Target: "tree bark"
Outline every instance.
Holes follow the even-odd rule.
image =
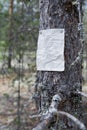
[[[42,99],[43,104],[44,108],[49,106],[50,103],[53,95],[58,94],[65,100],[60,106],[60,110],[66,111],[67,112],[80,118],[81,114],[81,97],[73,93],[78,90],[81,91],[82,89],[82,61],[80,55],[79,55],[82,49],[82,44],[80,40],[80,31],[79,33],[78,28],[79,16],[77,6],[72,4],[72,0],[41,0],[39,1],[40,9],[40,30],[56,28],[64,28],[65,30],[65,49],[64,53],[65,59],[65,69],[63,72],[43,71],[37,71],[36,80],[35,92],[38,93],[38,88],[39,84],[46,86],[46,92],[47,98],[46,100]],[[63,125],[59,128],[62,130],[77,130],[77,128],[69,120],[65,119],[63,119]],[[79,57],[80,60],[76,62],[77,57]]]

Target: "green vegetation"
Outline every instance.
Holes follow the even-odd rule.
[[[12,67],[11,63],[14,58],[18,57],[23,58],[23,54],[24,55],[26,51],[28,55],[30,53],[28,52],[35,51],[36,49],[36,45],[38,33],[39,23],[39,15],[38,0],[30,0],[32,1],[26,0],[2,0],[4,1],[0,1],[0,60],[2,60],[3,59],[2,52],[5,52],[5,54],[8,64],[8,68],[11,68]],[[9,66],[10,63],[10,67]]]

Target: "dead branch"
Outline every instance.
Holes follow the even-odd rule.
[[[46,130],[52,123],[52,121],[53,123],[57,114],[57,109],[59,104],[61,100],[61,97],[58,95],[54,95],[52,101],[51,105],[50,106],[48,111],[44,114],[43,115],[43,121],[40,123],[34,128],[32,129],[35,130]]]
[[[37,125],[38,126],[33,129],[34,130],[44,130],[48,128],[52,123],[52,122],[56,121],[54,120],[56,116],[57,118],[58,116],[59,115],[63,115],[67,117],[73,121],[81,130],[86,130],[86,128],[84,124],[75,117],[72,115],[66,112],[60,111],[55,111],[55,109],[52,113],[50,112],[46,115],[43,121]]]
[[[60,111],[58,111],[58,114],[64,115],[71,119],[81,130],[86,130],[86,128],[84,124],[75,117],[72,115],[66,112]]]
[[[83,92],[79,91],[76,92],[76,93],[81,95],[82,96],[86,97],[87,99],[87,94]]]
[[[53,121],[54,119],[54,115],[52,113],[48,113],[47,115],[42,122],[37,125],[38,126],[32,129],[34,130],[46,130],[50,125]]]
[[[52,125],[53,122],[54,124],[56,121],[57,118],[58,120],[58,115],[63,115],[69,118],[82,130],[86,130],[86,128],[84,124],[75,117],[72,115],[66,112],[61,111],[57,111],[58,106],[61,101],[61,99],[59,95],[54,95],[52,101],[51,105],[50,106],[48,111],[44,114],[43,113],[44,118],[43,118],[42,122],[41,122],[34,128],[32,129],[35,130],[47,130],[45,129],[50,128],[48,127]],[[41,116],[40,114],[39,117]]]

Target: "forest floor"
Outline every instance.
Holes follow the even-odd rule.
[[[18,106],[17,108],[18,102],[18,91],[19,81],[17,80],[14,81],[15,75],[13,74],[6,76],[0,76],[0,130],[16,130],[16,129],[18,126],[19,122],[17,120],[18,117],[17,116]],[[21,100],[20,105],[21,103],[21,108],[20,110],[22,114],[20,114],[21,116],[21,122],[20,124],[22,129],[25,130],[28,128],[28,130],[31,130],[32,128],[32,126],[34,126],[38,120],[32,119],[31,121],[29,118],[29,114],[35,113],[36,111],[35,104],[31,99],[32,96],[34,92],[35,73],[29,73],[31,74],[26,74],[26,78],[23,79],[23,82],[21,79],[20,86],[21,89],[20,90]],[[84,84],[83,89],[84,92],[87,93],[87,84]],[[83,101],[84,103],[84,107],[87,107],[87,101],[84,97]],[[85,109],[86,114],[87,113],[87,109]],[[15,82],[12,82],[13,81]]]
[[[14,79],[15,75],[10,75],[12,76],[8,76],[4,77],[6,76],[2,77],[1,75],[0,82],[0,130],[15,130],[14,123],[16,127],[18,126],[17,115],[18,109],[17,105],[18,107],[18,93],[19,81],[17,80],[16,79],[13,83],[12,80]],[[35,73],[31,73],[28,75],[26,75],[26,82],[25,79],[21,80],[20,83],[20,93],[21,99],[20,104],[21,108],[20,110],[22,114],[21,115],[21,121],[22,127],[24,127],[23,130],[25,130],[24,128],[27,127],[28,127],[29,130],[31,130],[31,127],[35,125],[33,125],[33,120],[29,120],[29,114],[31,114],[35,112],[36,111],[35,104],[31,99],[32,99],[32,96],[34,92]],[[26,121],[26,126],[25,124]]]

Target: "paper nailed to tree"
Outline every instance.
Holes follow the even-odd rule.
[[[37,52],[37,61],[36,59],[37,65],[37,70],[46,71],[64,71],[65,66],[64,65],[64,38],[65,30],[63,29],[49,29],[45,30],[41,30],[39,33],[38,43]]]

